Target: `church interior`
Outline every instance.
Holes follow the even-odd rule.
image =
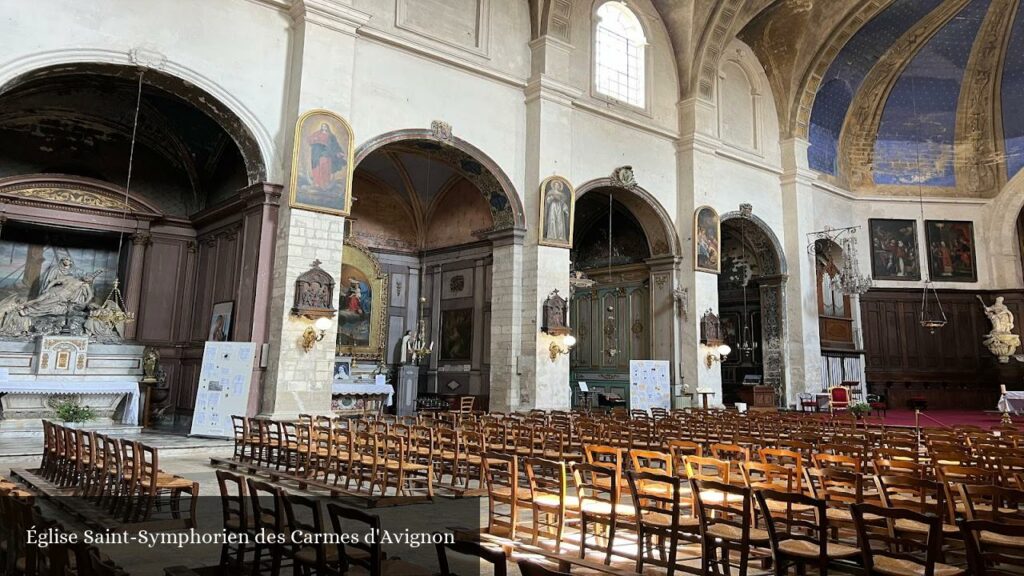
[[[1024,354],[1016,321],[1024,311],[1024,12],[1019,0],[37,0],[0,0],[5,15],[0,54],[0,576],[283,574],[451,575],[618,575],[843,573],[892,576],[1024,574]]]

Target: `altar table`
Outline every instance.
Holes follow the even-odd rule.
[[[138,425],[140,392],[138,382],[133,380],[78,378],[70,378],[65,376],[54,378],[38,377],[30,379],[14,378],[4,379],[0,377],[0,393],[31,395],[41,394],[48,395],[127,395],[126,402],[122,417],[122,424]]]
[[[1000,399],[997,405],[997,409],[1001,412],[1008,411],[1015,413],[1020,413],[1024,408],[1024,391],[1007,391],[1002,399]]]

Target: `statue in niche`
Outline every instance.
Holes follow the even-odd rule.
[[[1006,363],[1020,345],[1020,337],[1012,332],[1014,325],[1014,315],[1003,302],[1004,298],[1000,295],[991,306],[985,304],[984,300],[978,296],[985,314],[992,324],[992,330],[984,337],[983,342],[993,355],[997,357],[1000,363]]]

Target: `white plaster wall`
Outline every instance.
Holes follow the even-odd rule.
[[[130,64],[129,52],[141,48],[148,62],[156,53],[167,59],[161,66],[162,71],[185,79],[209,92],[234,111],[247,125],[261,146],[271,181],[281,181],[283,155],[278,153],[284,142],[282,120],[284,89],[287,80],[289,19],[280,12],[241,0],[176,0],[172,2],[164,0],[43,0],[28,2],[21,0],[0,0],[0,13],[4,14],[4,32],[0,37],[0,87],[21,74],[40,67],[73,62],[95,62]]]
[[[355,130],[357,145],[391,131],[414,128],[428,129],[434,119],[448,122],[452,127],[453,134],[475,146],[497,163],[511,180],[522,198],[524,185],[526,124],[524,99],[521,87],[475,75],[449,65],[405,52],[398,48],[362,38],[357,42],[355,68],[355,85],[350,122]],[[527,222],[535,222],[536,216],[527,213]]]

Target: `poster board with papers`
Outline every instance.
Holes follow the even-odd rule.
[[[190,435],[229,438],[233,437],[231,415],[246,415],[249,395],[249,389],[255,358],[255,344],[250,342],[222,342],[206,341],[205,346]]]
[[[644,410],[648,411],[652,408],[663,408],[667,410],[671,408],[670,394],[671,390],[670,377],[670,361],[630,360],[630,409]]]

